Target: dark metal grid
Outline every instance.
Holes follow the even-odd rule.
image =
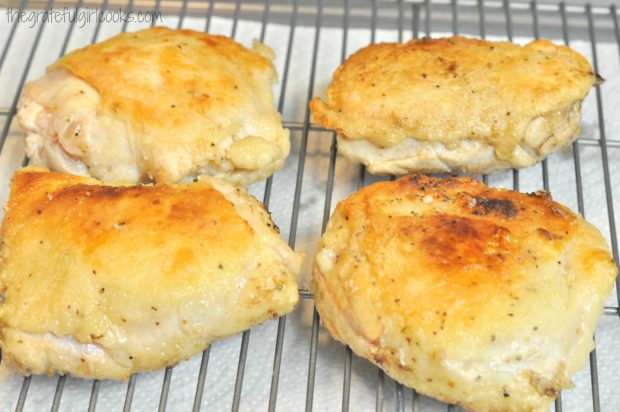
[[[506,0],[485,3],[485,1],[449,0],[448,5],[451,12],[451,26],[453,34],[459,34],[458,7],[475,7],[478,12],[478,28],[481,39],[486,36],[485,10],[489,7],[502,10],[505,18],[505,35],[511,42],[514,36],[512,11],[530,8],[532,21],[531,34],[535,39],[540,37],[539,12],[542,6],[547,10],[554,8],[561,20],[564,43],[568,45],[570,40],[567,5],[563,2],[558,5],[540,5],[534,0],[529,3]],[[585,216],[579,146],[600,146],[613,257],[618,262],[618,246],[607,148],[620,148],[620,140],[607,140],[603,113],[604,108],[600,86],[596,86],[596,99],[600,139],[582,138],[572,144],[577,196],[578,211]],[[327,132],[322,128],[311,124],[309,111],[306,104],[303,122],[285,121],[285,126],[292,130],[302,132],[288,244],[294,248],[296,236],[308,139],[310,132]],[[411,2],[396,0],[398,40],[403,41],[405,9],[411,7],[412,38],[419,38],[420,20],[423,13],[424,35],[432,35],[432,5],[430,0]],[[43,21],[39,26],[10,108],[0,108],[0,115],[5,117],[5,123],[0,134],[0,150],[4,146],[16,109],[18,100],[28,75],[45,26]],[[319,315],[314,309],[312,323],[305,409],[312,410],[318,345]],[[283,347],[286,317],[281,317],[278,322],[268,411],[275,411]],[[299,0],[293,0],[289,23],[290,29],[278,105],[279,112],[283,110],[295,31],[298,26]],[[336,134],[332,132],[322,225],[323,232],[330,214],[337,156]],[[306,101],[312,98],[323,17],[323,0],[318,0],[314,21],[315,32],[312,50],[312,63]],[[239,410],[246,360],[251,330],[243,332],[232,404],[233,411]],[[352,360],[352,351],[348,347],[344,350],[342,410],[349,411]],[[195,393],[193,411],[200,410],[209,358],[210,347],[203,352]],[[587,32],[591,44],[593,68],[598,72],[596,30],[593,20],[593,7],[589,4],[582,8],[587,20]],[[594,411],[600,410],[596,356],[596,349],[590,353],[590,371],[592,390],[592,406]],[[341,0],[343,36],[340,61],[346,59],[351,0]],[[610,17],[620,56],[620,31],[616,6],[612,4],[609,9],[595,8],[598,14],[606,14]],[[372,0],[366,4],[370,11],[371,42],[375,41],[379,7],[387,3]],[[169,367],[165,370],[158,411],[165,411],[173,369]],[[376,409],[383,411],[385,374],[377,368]],[[270,19],[272,0],[264,0],[260,40],[264,39]],[[51,408],[52,412],[59,409],[66,378],[59,375]],[[206,10],[205,32],[209,30],[212,16],[216,13],[220,3],[226,5],[231,2],[209,0]],[[128,383],[123,410],[130,411],[138,375],[133,375]],[[0,71],[3,66],[19,22],[14,21],[0,56]],[[26,377],[23,381],[16,406],[17,411],[23,410],[32,378]],[[241,0],[234,0],[233,21],[230,37],[235,37],[243,4]],[[396,411],[405,411],[404,387],[395,384]],[[100,381],[93,380],[88,410],[95,411]],[[188,12],[189,0],[183,0],[178,11],[178,28],[182,27],[184,19]],[[265,182],[263,201],[267,207],[270,201],[273,177]],[[548,165],[546,159],[541,165],[544,189],[549,190]],[[71,24],[65,36],[60,55],[65,53],[74,28]],[[605,308],[604,315],[618,316],[620,312],[617,306]],[[359,167],[358,187],[363,187],[365,182],[365,168]],[[519,171],[513,169],[513,188],[519,191]],[[418,410],[418,394],[413,390],[413,412]],[[98,21],[91,41],[96,43],[101,25]],[[300,290],[301,298],[312,299],[312,294],[306,290]],[[19,2],[19,9],[23,10],[29,6],[28,0]],[[555,404],[555,411],[563,410],[560,397]],[[84,0],[79,0],[72,5],[77,9],[83,7]],[[109,8],[109,0],[103,0],[100,6],[104,10]],[[126,8],[133,11],[134,0],[128,0]],[[162,0],[155,0],[155,10],[160,10]],[[56,1],[48,0],[45,7],[53,7]],[[453,405],[447,405],[448,412],[455,409]],[[124,22],[122,32],[128,27]],[[616,291],[620,299],[620,287]],[[489,178],[483,175],[483,181]]]

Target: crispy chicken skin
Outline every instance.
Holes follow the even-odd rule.
[[[103,42],[71,52],[49,67],[45,76],[26,85],[18,107],[19,124],[26,135],[27,153],[32,159],[32,164],[46,166],[55,170],[92,177],[105,181],[143,182],[147,181],[176,182],[202,173],[245,184],[266,178],[282,166],[290,150],[289,131],[282,127],[281,118],[274,106],[271,86],[278,79],[271,61],[275,56],[272,50],[256,41],[251,50],[226,37],[187,30],[172,30],[161,26],[132,33],[123,33]]]
[[[534,41],[523,47],[506,42],[493,42],[460,37],[413,40],[405,44],[393,43],[372,44],[355,53],[336,71],[327,91],[327,103],[316,97],[309,104],[316,123],[339,132],[338,149],[349,158],[364,163],[372,174],[405,174],[413,171],[430,172],[468,171],[478,173],[514,167],[519,168],[529,166],[576,139],[580,130],[580,104],[597,79],[587,60],[572,49],[543,40]]]
[[[592,335],[606,297],[612,288],[617,271],[605,241],[598,230],[545,193],[526,194],[491,188],[475,180],[462,178],[436,179],[413,174],[395,181],[374,184],[359,191],[338,204],[319,245],[315,259],[312,288],[315,294],[316,306],[324,325],[335,339],[350,346],[355,353],[370,360],[398,381],[425,394],[472,411],[546,411],[562,389],[572,387],[570,376],[583,366],[593,345]]]
[[[14,177],[2,229],[0,284],[3,299],[0,305],[0,344],[5,362],[21,374],[65,373],[84,378],[127,379],[133,372],[153,370],[178,363],[204,349],[212,342],[292,311],[298,300],[296,278],[303,257],[291,250],[278,234],[263,205],[241,188],[211,177],[186,185],[106,186],[93,179],[32,168],[18,172]]]

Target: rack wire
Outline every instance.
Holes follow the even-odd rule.
[[[280,113],[291,103],[286,90],[290,85],[292,60],[295,48],[304,47],[310,58],[310,70],[305,92],[295,97],[303,108],[298,115],[283,119],[294,141],[294,191],[286,230],[290,247],[296,247],[303,197],[309,144],[319,139],[330,142],[328,150],[317,154],[327,162],[320,227],[324,231],[336,197],[333,193],[338,186],[337,163],[347,161],[338,157],[335,133],[312,124],[307,102],[317,93],[316,78],[322,34],[326,28],[342,28],[340,62],[351,52],[349,42],[351,29],[364,28],[370,29],[370,42],[376,42],[378,29],[396,29],[398,42],[440,33],[464,34],[482,37],[492,36],[512,40],[517,36],[534,38],[555,36],[569,46],[574,39],[589,40],[593,66],[599,73],[599,41],[616,42],[620,61],[620,20],[615,4],[608,7],[514,1],[452,0],[436,2],[427,1],[290,0],[240,1],[132,1],[120,3],[114,0],[69,2],[49,0],[45,2],[24,0],[3,4],[21,11],[35,8],[70,7],[80,10],[96,7],[104,10],[122,6],[129,11],[150,10],[160,11],[166,16],[178,16],[176,27],[182,27],[187,16],[203,18],[205,31],[209,31],[214,16],[232,19],[230,36],[236,39],[240,20],[246,19],[261,22],[259,40],[264,41],[271,24],[282,24],[289,27],[277,104]],[[614,197],[610,158],[619,160],[620,130],[612,130],[609,139],[604,113],[606,108],[601,87],[596,86],[595,101],[598,122],[595,135],[583,136],[571,145],[577,210],[586,217],[590,216],[584,197],[584,176],[581,152],[589,148],[600,150],[602,190],[604,194],[607,228],[614,259],[619,262]],[[388,407],[400,411],[418,411],[430,403],[414,391],[392,381],[379,369],[375,370],[376,381],[365,386],[374,386],[375,403],[364,409],[384,410]],[[16,87],[8,105],[0,108],[1,121],[0,148],[2,152],[15,124],[16,107],[24,84],[31,75],[47,22],[40,22],[32,28],[34,39],[16,78]],[[295,409],[315,410],[317,369],[321,353],[319,316],[312,304],[312,294],[303,288],[299,294],[311,307],[307,359],[305,405],[298,404]],[[288,319],[282,316],[277,322],[270,375],[263,377],[270,382],[265,394],[267,411],[274,411],[287,395],[279,391]],[[230,394],[232,411],[242,410],[244,382],[252,329],[242,333],[234,382]],[[354,358],[349,348],[344,348],[342,357],[340,406],[343,411],[350,410],[354,363],[365,362]],[[210,347],[202,353],[196,377],[192,411],[206,410],[203,400],[211,353]],[[589,358],[591,405],[580,405],[580,410],[590,409],[597,412],[605,408],[601,401],[596,348]],[[21,23],[15,20],[2,35],[4,42],[0,59],[0,78],[5,75],[8,56]],[[16,399],[12,396],[0,409],[24,410],[31,390],[32,377],[25,377]],[[157,410],[176,409],[168,400],[171,393],[171,384],[176,368],[165,368]],[[60,410],[67,376],[47,377],[45,385],[55,385],[51,407],[52,412]],[[123,402],[123,411],[132,410],[139,375],[133,375],[127,383]],[[357,189],[378,178],[366,175],[365,168],[356,166],[351,179]],[[277,173],[261,186],[263,203],[269,207],[275,182],[281,176]],[[88,411],[96,411],[102,382],[93,380],[90,389]],[[549,160],[539,166],[543,189],[553,191]],[[303,27],[313,28],[312,45],[296,45],[296,33]],[[66,53],[76,27],[73,22],[65,32],[59,56]],[[510,177],[512,189],[522,190],[523,172],[513,170]],[[618,299],[613,299],[603,313],[609,317],[619,318]],[[90,42],[99,41],[102,23],[97,22]],[[564,410],[561,396],[555,403],[555,411]],[[616,387],[612,391],[616,399],[620,398],[620,388]],[[481,177],[486,183],[494,179],[494,174]],[[19,163],[5,173],[10,176]],[[446,405],[448,411],[457,410],[453,405]],[[620,297],[620,288],[616,287],[616,297]],[[120,30],[129,29],[126,21]],[[20,165],[27,164],[24,156]],[[386,389],[393,385],[393,393]],[[616,383],[604,382],[608,386]]]

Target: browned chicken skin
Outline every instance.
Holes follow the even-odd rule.
[[[104,185],[93,179],[30,168],[18,172],[14,177],[2,229],[0,289],[4,297],[0,307],[0,345],[5,362],[23,374],[66,373],[81,377],[125,379],[135,372],[152,370],[175,364],[203,350],[212,342],[292,311],[298,300],[296,279],[302,259],[281,239],[263,206],[242,188],[207,176],[199,182],[186,185],[122,186]]]
[[[282,166],[290,150],[289,131],[282,127],[281,118],[274,106],[271,87],[278,79],[273,64],[273,50],[257,42],[249,49],[226,37],[193,31],[157,27],[133,33],[123,33],[105,41],[71,52],[49,67],[45,76],[26,84],[18,109],[18,120],[26,136],[27,152],[32,164],[45,166],[54,170],[94,177],[102,181],[139,183],[151,180],[162,182],[179,182],[201,174],[207,174],[237,183],[247,184],[266,178]]]
[[[317,124],[339,131],[339,151],[349,158],[364,163],[371,173],[400,175],[412,172],[437,172],[464,171],[479,173],[514,167],[519,168],[531,165],[576,139],[580,130],[580,104],[597,79],[592,68],[584,57],[568,47],[555,45],[548,40],[537,40],[524,46],[459,37],[413,40],[404,44],[394,43],[373,44],[358,51],[337,69],[326,93],[326,103],[317,97],[309,104]]]
[[[592,335],[617,273],[606,242],[595,228],[545,193],[525,194],[488,187],[476,180],[460,178],[436,179],[414,174],[392,182],[377,183],[364,188],[338,204],[319,245],[315,260],[313,284],[317,309],[325,326],[334,338],[350,346],[355,353],[370,360],[398,381],[422,393],[473,411],[545,411],[561,390],[571,387],[571,376],[583,366],[593,345]]]

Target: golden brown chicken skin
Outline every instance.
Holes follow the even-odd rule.
[[[188,185],[121,186],[104,185],[93,179],[29,168],[20,171],[14,176],[2,228],[0,287],[3,298],[0,307],[0,344],[4,362],[22,374],[64,373],[87,378],[127,379],[134,372],[147,371],[173,365],[203,350],[212,342],[292,311],[298,300],[296,276],[300,269],[301,256],[292,251],[280,237],[263,206],[243,189],[210,177]]]
[[[525,194],[488,187],[476,180],[461,178],[436,179],[414,174],[392,182],[377,183],[364,188],[338,204],[318,247],[314,263],[313,289],[322,322],[335,339],[350,346],[355,353],[370,360],[396,380],[425,394],[472,411],[546,411],[562,389],[571,388],[571,376],[583,366],[593,345],[592,335],[606,298],[612,289],[617,270],[605,241],[598,230],[545,193]]]
[[[351,159],[364,163],[371,173],[400,175],[412,172],[436,172],[465,171],[479,173],[513,167],[520,168],[531,165],[576,139],[580,130],[580,110],[582,101],[597,79],[588,61],[574,50],[543,40],[534,41],[524,46],[503,42],[494,42],[461,37],[413,40],[404,44],[386,43],[369,45],[352,55],[336,71],[326,93],[326,101],[314,97],[310,104],[315,123],[339,132],[339,151]]]
[[[282,167],[290,151],[289,132],[282,127],[280,114],[275,110],[271,88],[278,78],[272,62],[275,56],[272,50],[257,42],[249,49],[227,37],[188,30],[179,30],[157,27],[132,33],[123,33],[102,42],[73,51],[49,67],[45,76],[26,84],[18,109],[18,120],[26,136],[27,152],[34,165],[42,165],[58,171],[89,176],[105,181],[143,182],[152,181],[175,183],[202,173],[244,184],[264,179]]]

